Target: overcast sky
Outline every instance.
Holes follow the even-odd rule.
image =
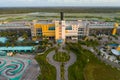
[[[32,8],[32,6],[36,7],[45,6],[120,6],[120,0],[0,0],[0,7],[24,7],[31,6]]]

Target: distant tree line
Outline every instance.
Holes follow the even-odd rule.
[[[0,8],[0,14],[11,14],[24,13],[39,12],[59,12],[63,11],[61,12],[72,13],[113,13],[120,12],[120,8],[118,7],[95,7],[97,8],[93,7],[21,7],[23,8],[19,7],[14,8],[16,7],[12,8]]]

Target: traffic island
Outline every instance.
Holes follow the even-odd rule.
[[[74,63],[76,60],[76,55],[73,53],[72,52],[68,53],[66,52],[68,51],[60,52],[55,53],[55,51],[50,52],[47,56],[47,59],[48,63],[54,66],[55,66],[56,70],[56,76],[57,74],[56,79],[57,80],[68,80],[68,69],[70,65],[74,64]]]

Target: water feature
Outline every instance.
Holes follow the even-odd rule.
[[[2,43],[6,43],[7,40],[9,40],[5,37],[0,37],[0,42]]]
[[[120,44],[109,44],[109,46],[116,47]]]
[[[1,75],[9,79],[10,80],[20,80],[24,72],[30,63],[30,60],[26,59],[25,61],[25,59],[10,57],[1,57],[0,55],[0,75]]]

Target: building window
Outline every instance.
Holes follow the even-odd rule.
[[[49,30],[55,30],[55,27],[49,27]]]
[[[72,30],[72,26],[66,26],[66,30]]]
[[[37,36],[42,36],[42,33],[37,33]]]
[[[83,28],[79,28],[78,31],[83,31],[85,29]]]
[[[42,28],[37,28],[36,31],[37,36],[42,36]]]
[[[37,33],[43,32],[42,31],[42,29],[40,28],[35,30],[37,31]]]

